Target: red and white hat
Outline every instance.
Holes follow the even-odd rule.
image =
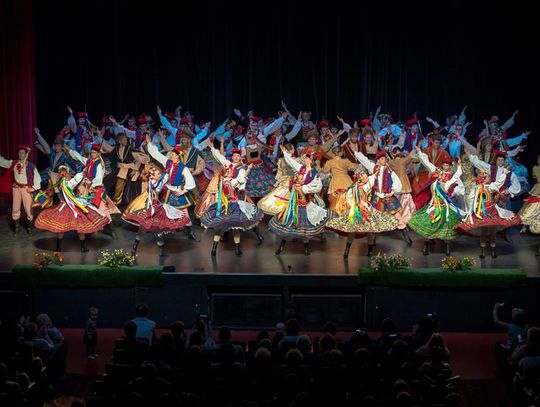
[[[382,157],[387,157],[387,154],[385,150],[379,150],[376,154],[375,159],[377,160]]]

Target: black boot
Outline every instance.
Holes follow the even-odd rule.
[[[139,244],[140,243],[140,239],[135,239],[131,252],[132,255],[135,255]]]
[[[164,245],[158,245],[159,249],[159,257],[165,257],[164,249]]]
[[[343,258],[346,259],[348,258],[350,248],[352,243],[351,242],[347,242],[346,245],[345,251],[343,255]]]
[[[496,250],[496,246],[490,246],[491,250],[491,256],[492,258],[496,258],[497,257]]]
[[[228,233],[229,232],[224,232],[220,239],[221,242],[223,242],[227,239]]]
[[[310,250],[310,246],[308,241],[307,243],[304,243],[304,254],[305,256],[309,256],[311,254]]]
[[[539,245],[536,250],[535,252],[535,256],[540,256],[540,245]]]
[[[255,227],[253,230],[259,242],[258,245],[262,244],[264,240],[263,236],[262,236],[258,227]]]
[[[427,240],[425,241],[424,242],[423,255],[425,256],[429,255],[430,252],[429,247],[429,241]]]
[[[286,242],[286,240],[282,239],[278,248],[275,253],[277,255],[279,255],[283,250],[285,246]]]
[[[61,252],[61,246],[62,238],[57,238],[56,241],[56,245],[55,252]]]
[[[481,246],[481,252],[479,256],[480,259],[484,259],[485,257],[485,246]]]
[[[197,242],[199,242],[199,240],[195,234],[194,233],[191,226],[187,226],[189,227],[186,227],[187,235],[189,240],[193,240]]]
[[[375,246],[374,244],[368,244],[368,248],[367,257],[372,257],[373,255],[373,250]]]
[[[406,229],[402,229],[400,232],[403,239],[407,244],[409,246],[413,245],[412,244],[412,241],[410,237],[409,237],[407,232]]]
[[[451,256],[450,242],[446,241],[445,244],[445,255],[447,256]]]
[[[243,253],[240,249],[240,243],[235,243],[235,254],[238,256],[242,255]]]
[[[326,238],[324,234],[325,233],[321,233],[320,237],[320,241],[321,243],[325,243],[326,242]]]
[[[118,238],[117,234],[116,233],[112,227],[110,223],[103,228],[103,233],[104,233],[112,237],[113,240],[117,240]]]
[[[28,234],[31,235],[33,231],[33,221],[31,220],[26,221],[28,222],[27,225],[26,229]]]
[[[82,240],[80,240],[81,252],[87,252],[89,251],[86,246],[86,240],[84,239]]]
[[[13,235],[17,235],[19,233],[20,225],[20,224],[19,220],[15,220],[14,223]]]
[[[216,250],[219,243],[219,241],[214,241],[213,244],[211,252],[211,256],[215,257],[216,255]]]

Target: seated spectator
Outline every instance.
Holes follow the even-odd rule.
[[[58,328],[54,327],[51,319],[47,314],[41,313],[36,318],[36,322],[39,329],[42,325],[47,327],[47,333],[49,337],[55,345],[63,343],[64,339],[63,335]]]
[[[444,362],[445,354],[445,350],[441,347],[434,347],[429,350],[428,356],[428,360],[419,368],[419,373],[427,376],[433,379],[444,378],[449,379],[451,376],[451,369],[448,363]]]
[[[528,329],[527,318],[525,310],[518,308],[513,308],[511,312],[511,322],[506,322],[499,319],[498,312],[501,307],[504,306],[504,303],[495,303],[493,310],[493,319],[494,323],[506,329],[508,334],[506,342],[500,346],[509,354],[518,346],[521,344],[526,337]]]
[[[381,334],[377,342],[377,347],[378,345],[379,350],[382,354],[386,354],[390,349],[394,341],[399,340],[401,336],[398,332],[394,322],[391,318],[385,318],[382,323]]]
[[[295,346],[298,339],[300,326],[299,327],[299,323],[296,319],[292,318],[287,320],[285,324],[285,334],[279,343],[279,349],[285,352]]]
[[[219,342],[211,346],[208,352],[212,361],[222,364],[226,362],[236,363],[240,366],[244,366],[245,362],[244,349],[240,345],[229,343],[232,337],[230,329],[227,327],[221,327],[218,334]]]
[[[346,359],[350,360],[354,358],[355,352],[359,349],[364,348],[371,352],[373,348],[373,342],[370,337],[365,324],[363,322],[359,324],[350,337],[346,339],[343,348]]]
[[[444,406],[447,407],[463,407],[464,405],[463,399],[461,397],[458,393],[449,393],[446,397],[445,403]]]
[[[537,356],[540,352],[540,328],[536,327],[532,327],[528,329],[526,340],[521,345],[516,348],[512,354],[511,359],[513,365],[517,366],[522,359],[528,356]]]
[[[159,346],[157,350],[157,365],[159,369],[169,369],[175,366],[179,362],[175,346],[175,342],[172,333],[165,333],[160,336],[159,341]]]
[[[413,333],[411,337],[411,346],[416,350],[427,343],[430,338],[435,331],[436,327],[436,318],[433,314],[429,314],[421,318],[418,324],[413,327]]]
[[[124,324],[124,336],[120,338],[115,341],[114,349],[122,350],[130,352],[138,352],[145,353],[148,351],[149,347],[148,343],[145,340],[137,339],[137,332],[138,328],[134,321],[129,321]]]
[[[299,387],[301,389],[307,390],[310,384],[311,380],[311,374],[308,367],[304,364],[304,360],[301,352],[297,349],[290,349],[286,354],[285,359],[285,363],[279,367],[278,373],[280,378],[283,380],[286,380],[287,376],[291,375],[295,376]]]
[[[187,340],[187,336],[185,330],[184,321],[176,321],[170,326],[170,330],[173,336],[175,344],[175,347],[178,352],[184,352]]]
[[[445,351],[445,357],[444,361],[448,363],[450,360],[450,352],[446,346],[444,339],[442,335],[438,333],[433,333],[426,344],[422,346],[416,350],[416,356],[421,359],[425,360],[430,349],[436,346],[443,348]]]
[[[282,340],[285,335],[285,324],[282,322],[278,322],[276,325],[274,332],[274,335],[272,339],[273,347],[274,349],[278,349],[280,341]]]
[[[323,327],[322,332],[323,336],[325,334],[329,334],[335,337],[337,332],[337,329],[336,324],[330,321],[327,321]],[[319,343],[320,337],[316,337],[314,341],[313,346],[316,352],[319,348]]]
[[[32,345],[32,350],[40,356],[47,358],[53,354],[54,350],[54,344],[52,340],[48,334],[47,326],[43,325],[40,329],[37,324],[33,322],[29,322],[25,327],[24,332],[24,340],[30,342]]]
[[[25,398],[23,393],[18,383],[9,380],[8,373],[8,369],[5,364],[0,362],[0,395],[5,395],[2,405],[9,406],[15,406],[13,407],[22,406],[25,404]]]
[[[313,363],[314,358],[314,354],[312,349],[311,340],[308,335],[299,335],[296,345],[297,348],[302,354],[306,365],[311,366]]]
[[[149,362],[144,362],[140,368],[140,376],[136,378],[127,385],[127,391],[139,394],[144,402],[155,402],[161,394],[168,393],[172,390],[172,385],[162,378],[158,377],[157,373],[157,369],[155,365]]]
[[[132,320],[137,326],[136,338],[146,340],[150,345],[155,337],[155,331],[156,323],[148,318],[149,312],[148,306],[145,304],[138,304],[136,307],[136,318],[132,319]]]

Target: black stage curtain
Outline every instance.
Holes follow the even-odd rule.
[[[513,136],[524,130],[537,131],[539,52],[539,27],[528,3],[456,0],[447,2],[327,2],[323,5],[305,1],[268,1],[245,3],[200,1],[147,1],[141,4],[125,0],[94,0],[90,1],[34,1],[35,15],[38,123],[50,133],[57,132],[67,117],[66,103],[78,110],[86,108],[96,123],[102,115],[149,112],[156,118],[155,107],[158,103],[167,112],[179,104],[196,114],[196,121],[212,120],[215,125],[232,116],[232,107],[254,108],[259,115],[273,115],[280,107],[280,100],[285,100],[293,114],[300,109],[312,110],[315,120],[325,116],[334,122],[337,113],[350,122],[363,118],[379,105],[398,119],[407,120],[416,111],[421,119],[428,115],[439,121],[468,105],[469,120],[475,122],[468,137],[481,131],[482,120],[496,114],[504,121],[516,109],[520,110],[516,126],[508,133]],[[537,150],[531,144],[523,158],[530,162]]]

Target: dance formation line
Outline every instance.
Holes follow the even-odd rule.
[[[60,251],[64,233],[74,230],[78,235],[82,251],[87,251],[85,236],[100,231],[116,237],[111,225],[111,215],[120,215],[124,221],[139,227],[131,252],[137,252],[142,233],[154,233],[162,256],[166,234],[182,231],[197,242],[188,208],[192,206],[201,226],[215,231],[211,255],[215,256],[224,234],[232,231],[236,255],[241,255],[240,240],[242,231],[253,230],[260,243],[264,240],[257,227],[266,213],[271,217],[267,227],[282,240],[275,254],[281,254],[290,240],[303,242],[305,256],[310,254],[309,240],[324,237],[324,229],[346,236],[345,259],[355,238],[367,238],[368,256],[373,254],[376,235],[399,229],[403,239],[410,245],[409,229],[425,239],[423,254],[429,255],[429,240],[440,239],[445,242],[446,256],[451,254],[450,242],[462,234],[479,237],[482,259],[489,245],[491,257],[496,257],[496,232],[521,224],[532,233],[540,234],[540,182],[529,189],[526,169],[516,161],[530,132],[511,138],[507,136],[517,113],[500,126],[497,115],[484,122],[484,128],[472,146],[467,140],[466,106],[460,114],[448,117],[444,126],[427,117],[433,130],[425,135],[417,117],[396,124],[390,115],[380,113],[380,106],[369,119],[360,120],[352,126],[338,116],[339,127],[322,120],[316,126],[311,120],[311,113],[303,111],[294,117],[283,102],[277,117],[263,119],[250,112],[245,116],[235,108],[236,120],[227,120],[211,132],[211,122],[195,124],[194,116],[178,107],[174,113],[165,113],[158,107],[159,125],[147,114],[136,118],[127,114],[120,123],[111,116],[104,117],[100,126],[92,125],[86,112],[79,112],[75,118],[71,109],[67,124],[57,135],[51,147],[36,128],[36,147],[49,157],[49,167],[40,172],[29,159],[30,146],[20,145],[17,159],[9,160],[0,156],[0,166],[8,169],[0,180],[0,192],[13,194],[12,214],[14,235],[19,233],[22,204],[27,219],[26,226],[29,234],[34,226],[57,234],[56,251]],[[523,208],[516,214],[510,210],[510,198],[525,195]],[[540,179],[540,153],[532,173],[536,180]],[[34,222],[32,210],[42,208]]]

